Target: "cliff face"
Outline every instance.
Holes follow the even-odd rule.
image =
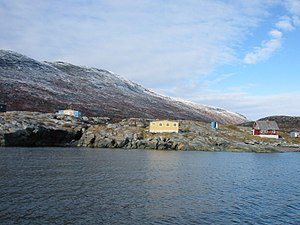
[[[185,120],[179,121],[180,125],[180,133],[172,133],[154,134],[149,132],[149,119],[135,118],[125,119],[119,122],[111,122],[108,118],[98,117],[89,117],[76,118],[68,116],[64,116],[48,113],[47,114],[34,112],[9,112],[0,114],[0,146],[70,146],[100,148],[148,149],[171,150],[191,150],[214,151],[239,151],[262,152],[269,152],[276,151],[276,147],[282,144],[276,140],[264,140],[251,136],[251,128],[239,127],[231,125],[221,125],[219,130],[211,129],[209,123]]]
[[[232,124],[246,122],[246,118],[236,113],[229,112],[222,109],[204,106],[177,100],[160,95],[150,91],[137,84],[127,80],[119,76],[108,71],[94,68],[81,67],[62,62],[40,62],[17,53],[9,51],[0,50],[0,102],[7,103],[8,110],[29,111],[49,112],[53,113],[60,109],[71,107],[82,112],[88,116],[100,116],[109,117],[113,119],[121,119],[135,117],[143,118],[176,119],[186,119],[209,122],[210,121],[216,121],[226,124]]]
[[[90,126],[96,123],[99,124],[106,123],[109,118],[100,118],[80,119],[68,116],[65,116],[48,113],[28,112],[16,111],[14,112],[0,113],[0,146],[25,146],[29,147],[36,146],[72,146],[77,145],[76,141],[80,139],[85,130]]]

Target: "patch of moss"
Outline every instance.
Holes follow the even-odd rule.
[[[224,126],[227,128],[238,132],[242,132],[240,128],[234,125],[226,125],[228,126]]]

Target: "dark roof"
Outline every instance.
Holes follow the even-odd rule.
[[[256,121],[254,125],[254,128],[260,130],[279,130],[279,128],[276,122],[274,121]]]

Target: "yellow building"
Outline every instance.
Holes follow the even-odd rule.
[[[178,133],[179,129],[179,122],[166,120],[162,120],[160,121],[154,121],[150,122],[150,132],[153,133],[163,133],[168,132],[173,133],[171,132]]]
[[[80,117],[81,115],[82,114],[78,111],[76,111],[71,109],[67,109],[65,110],[60,110],[59,109],[58,114],[64,115],[68,115],[76,117]]]

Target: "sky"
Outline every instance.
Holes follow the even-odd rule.
[[[15,51],[41,61],[64,61],[78,65],[109,70],[160,94],[190,101],[201,104],[218,107],[245,115],[249,119],[253,120],[267,116],[276,115],[300,116],[300,0],[148,0],[0,0],[0,49]]]

